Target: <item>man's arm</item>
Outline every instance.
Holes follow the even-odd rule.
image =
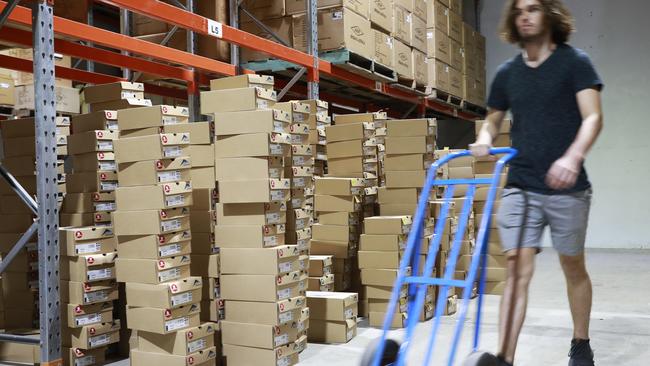
[[[488,155],[493,141],[499,133],[506,112],[490,108],[487,115],[486,120],[481,129],[477,137],[476,142],[469,146],[471,151],[474,156],[479,157]]]
[[[575,140],[567,150],[564,155],[553,164],[548,173],[546,179],[546,184],[553,189],[558,190],[568,189],[574,186],[581,169],[581,165],[585,159],[587,154],[595,142],[603,126],[602,110],[600,92],[595,88],[589,88],[576,93],[576,97],[583,121]]]

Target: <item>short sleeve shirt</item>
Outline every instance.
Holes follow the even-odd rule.
[[[552,164],[563,155],[574,141],[582,123],[582,118],[577,101],[576,93],[589,88],[602,89],[603,84],[587,54],[580,50],[566,44],[559,45],[548,59],[536,68],[527,66],[520,54],[499,67],[491,87],[487,104],[491,108],[502,111],[512,111],[513,123],[511,131],[512,145],[520,152],[511,162],[507,181],[507,185],[544,194],[570,193],[586,190],[591,186],[583,166],[575,186],[565,191],[556,191],[546,185],[545,177]]]

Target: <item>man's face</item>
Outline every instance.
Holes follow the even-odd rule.
[[[521,39],[525,42],[540,38],[544,35],[546,31],[543,8],[541,4],[538,0],[518,0],[516,5],[515,14],[516,14],[515,21],[516,26]]]

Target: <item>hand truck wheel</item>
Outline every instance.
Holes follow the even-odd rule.
[[[397,356],[399,351],[400,345],[397,341],[391,339],[387,339],[386,338],[382,357],[379,366],[387,366],[392,364],[397,361]],[[368,345],[364,353],[360,366],[371,366],[373,361],[374,357],[378,351],[380,339],[376,339]]]

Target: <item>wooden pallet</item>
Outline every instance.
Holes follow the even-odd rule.
[[[459,97],[453,95],[447,92],[435,89],[429,88],[428,89],[429,94],[428,98],[444,103],[451,105],[458,108],[461,108],[463,100]]]
[[[476,114],[481,115],[485,115],[487,112],[486,107],[472,103],[466,100],[463,100],[461,104],[461,108],[466,111]]]
[[[414,92],[422,96],[427,96],[427,89],[425,85],[418,84],[414,79],[398,76],[398,81],[390,86],[411,92]]]

